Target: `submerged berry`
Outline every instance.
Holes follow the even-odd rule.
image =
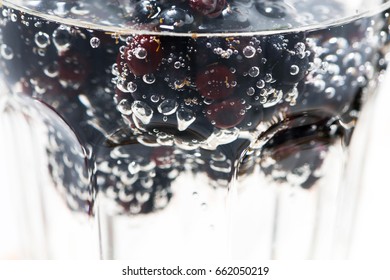
[[[133,38],[129,45],[125,49],[125,59],[130,70],[135,76],[141,76],[153,72],[157,69],[161,62],[163,54],[160,41],[157,36],[139,35]]]
[[[234,127],[240,123],[244,119],[245,115],[245,106],[237,99],[230,100],[226,100],[222,102],[218,103],[214,103],[206,107],[207,112],[206,116],[214,126],[219,128],[226,129]]]
[[[229,96],[233,93],[234,89],[231,85],[235,78],[234,73],[233,75],[227,66],[221,65],[213,64],[215,65],[210,65],[204,70],[199,72],[196,79],[196,85],[201,95],[206,98],[217,99],[221,99],[225,98]]]

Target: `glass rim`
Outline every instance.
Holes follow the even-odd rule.
[[[162,36],[191,37],[195,38],[200,37],[252,36],[263,36],[290,33],[309,32],[331,27],[345,24],[359,18],[373,16],[390,7],[390,0],[386,0],[384,3],[378,4],[371,8],[358,11],[352,15],[348,15],[335,19],[323,21],[318,23],[303,25],[299,27],[272,29],[273,30],[267,29],[256,31],[251,31],[217,32],[189,32],[183,33],[179,32],[159,31],[153,31],[145,29],[137,29],[130,27],[113,26],[101,24],[96,24],[76,19],[46,14],[42,12],[26,8],[18,4],[13,3],[9,0],[0,0],[0,8],[4,6],[11,8],[16,9],[21,11],[43,19],[52,21],[63,24],[70,25],[82,28],[100,30],[119,35],[155,35]]]

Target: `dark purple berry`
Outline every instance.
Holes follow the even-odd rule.
[[[173,6],[169,9],[167,9],[161,12],[159,16],[159,27],[161,30],[172,31],[188,31],[194,21],[194,19],[192,15],[187,11],[183,9]]]
[[[146,23],[151,21],[156,18],[159,14],[161,10],[161,9],[158,4],[157,1],[151,0],[141,0],[136,3],[134,9],[133,17],[133,21],[136,23]]]
[[[157,36],[139,35],[133,38],[129,45],[125,49],[125,59],[130,70],[135,76],[140,76],[154,72],[160,64],[163,56],[163,52],[161,46],[160,40]]]
[[[245,106],[237,99],[229,99],[231,100],[226,100],[219,103],[214,103],[206,107],[206,116],[214,126],[219,128],[226,129],[231,128],[237,125],[244,119],[245,115]]]
[[[229,97],[233,93],[234,89],[231,83],[235,81],[235,77],[227,67],[223,65],[214,64],[207,67],[207,68],[201,71],[197,74],[196,81],[196,85],[198,90],[203,97],[212,99],[216,100],[219,99],[223,99]]]
[[[226,0],[189,0],[189,4],[191,8],[199,13],[208,17],[213,18],[218,17],[222,12],[226,5]]]

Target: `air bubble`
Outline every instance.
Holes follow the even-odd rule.
[[[96,37],[92,37],[90,40],[90,44],[92,48],[98,48],[100,45],[100,39]]]
[[[231,172],[232,165],[230,160],[222,161],[215,161],[211,160],[210,163],[210,168],[215,171],[218,172],[227,173],[227,174]]]
[[[362,56],[358,53],[351,53],[344,57],[343,61],[343,65],[349,67],[353,67],[358,66],[362,64]]]
[[[214,100],[210,98],[206,98],[203,100],[204,104],[208,105],[212,104]]]
[[[120,113],[124,115],[130,115],[132,112],[131,105],[128,101],[127,99],[123,99],[118,103],[117,108]]]
[[[134,114],[138,119],[142,121],[143,124],[147,124],[151,122],[150,121],[153,115],[153,111],[145,102],[139,101],[134,101],[131,107],[132,110]]]
[[[48,66],[44,68],[44,71],[43,69],[45,75],[51,78],[54,78],[58,76],[59,72],[59,68],[57,63],[53,63],[55,64],[49,65]]]
[[[264,80],[260,80],[256,83],[256,87],[260,89],[264,88],[265,84]]]
[[[183,131],[187,129],[195,120],[196,119],[193,112],[189,109],[185,108],[181,108],[177,110],[176,115],[178,123],[178,129],[179,131]]]
[[[43,49],[38,49],[37,52],[38,55],[42,57],[44,57],[46,55],[46,51]]]
[[[299,42],[295,45],[295,49],[297,53],[304,53],[306,49],[306,47],[304,43],[300,42]]]
[[[226,155],[220,152],[216,152],[216,151],[211,154],[211,159],[214,161],[226,161],[227,157],[226,159]]]
[[[250,58],[254,57],[254,56],[256,53],[256,49],[252,46],[246,46],[243,50],[243,54],[246,58]]]
[[[154,206],[156,209],[160,209],[164,208],[168,205],[169,201],[168,197],[166,193],[166,190],[164,190],[157,194],[154,199]]]
[[[336,94],[336,90],[332,87],[329,87],[325,89],[325,94],[328,99],[332,99],[335,95]]]
[[[255,92],[255,89],[253,87],[249,87],[251,88],[248,88],[247,92],[246,92],[248,96],[253,96]]]
[[[7,46],[6,44],[2,44],[0,48],[0,53],[2,57],[6,60],[12,60],[14,56],[14,53],[11,47]]]
[[[175,100],[171,99],[166,99],[168,100],[164,100],[158,107],[158,111],[164,115],[170,115],[176,112],[177,108],[178,108],[178,104]]]
[[[265,82],[269,83],[270,82],[271,82],[273,78],[271,74],[266,74],[265,77]]]
[[[160,99],[158,95],[152,95],[150,99],[151,99],[152,102],[157,103]]]
[[[68,50],[71,44],[72,35],[70,30],[71,29],[63,25],[62,25],[54,31],[52,35],[53,42],[57,49],[61,52]]]
[[[176,61],[174,64],[174,68],[177,69],[178,69],[182,66],[181,65],[180,61]]]
[[[18,20],[18,16],[16,14],[12,13],[10,19],[11,17],[11,21],[13,22],[16,22]]]
[[[345,85],[345,78],[344,76],[336,75],[331,78],[331,84],[335,86],[336,87],[340,87]]]
[[[155,76],[152,74],[145,74],[143,77],[143,81],[148,84],[153,84],[155,81]]]
[[[9,10],[7,9],[3,9],[2,14],[4,18],[5,16],[5,18],[9,16]]]
[[[139,59],[145,59],[147,56],[147,51],[146,49],[142,47],[139,47],[135,49],[134,52],[135,57]]]
[[[325,81],[321,80],[315,80],[314,84],[313,84],[317,92],[321,92],[325,89],[326,85]]]
[[[282,90],[278,90],[272,89],[274,90],[270,90],[267,94],[267,97],[270,97],[265,100],[267,101],[263,103],[263,107],[266,108],[272,107],[273,106],[279,103],[279,101],[281,101],[283,97],[283,92]]]
[[[137,89],[137,84],[133,82],[129,82],[127,86],[127,89],[130,93],[134,93]]]
[[[300,70],[300,68],[296,65],[292,65],[290,68],[290,74],[294,76],[298,74]]]
[[[290,103],[289,104],[290,106],[294,106],[296,105],[296,101],[299,93],[297,88],[295,86],[292,90],[287,93],[286,101]]]
[[[41,32],[39,32],[35,35],[34,40],[36,44],[39,48],[46,48],[50,43],[50,37],[47,33]]]
[[[248,74],[252,77],[257,77],[259,75],[260,71],[258,67],[254,66],[249,70]]]

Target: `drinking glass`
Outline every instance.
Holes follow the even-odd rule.
[[[18,220],[20,241],[18,258],[185,259],[315,259],[346,258],[353,233],[353,223],[358,202],[365,147],[377,90],[389,58],[389,1],[287,0],[70,0],[63,1],[28,0],[4,0],[0,9],[0,99],[2,168],[8,184],[2,185],[12,199],[8,217]]]

